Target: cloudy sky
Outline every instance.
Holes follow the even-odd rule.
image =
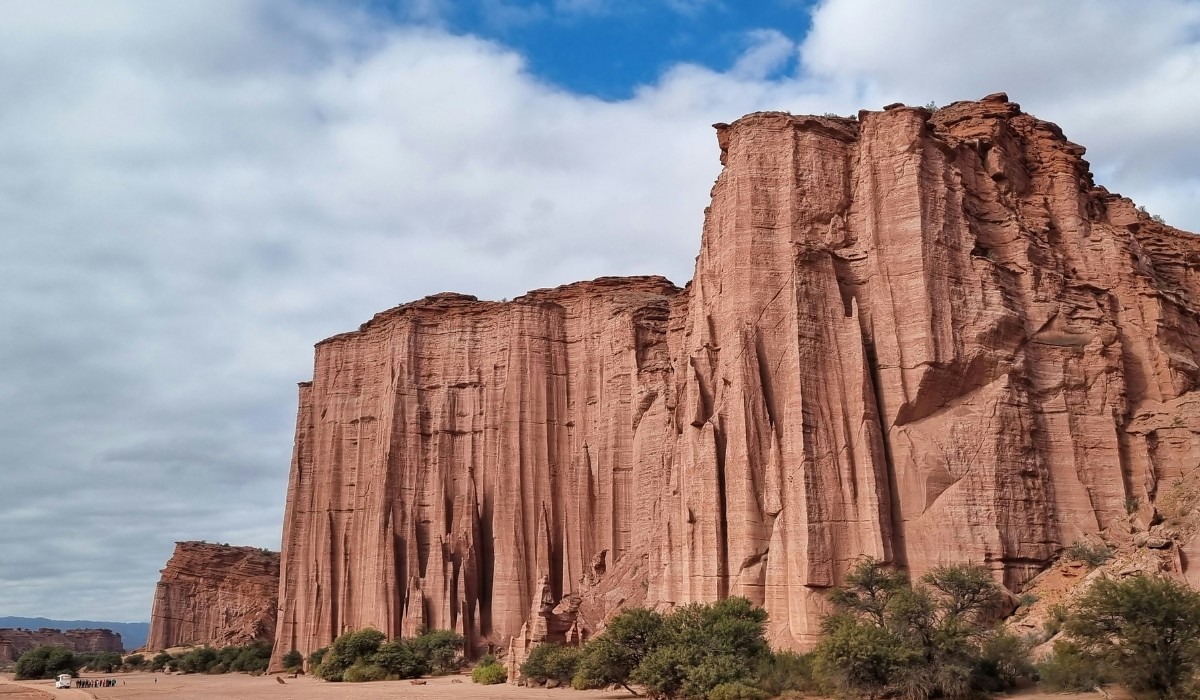
[[[278,548],[295,410],[295,383],[311,376],[312,344],[399,303],[447,289],[493,299],[600,275],[661,273],[681,284],[690,277],[708,192],[719,166],[711,125],[758,109],[849,113],[894,102],[944,104],[1001,90],[1087,147],[1098,180],[1186,229],[1200,232],[1200,2],[1180,0],[937,1],[933,0],[393,0],[0,0],[0,614],[146,621],[158,572],[180,538]]]

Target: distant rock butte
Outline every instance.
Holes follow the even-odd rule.
[[[146,650],[153,651],[174,647],[207,644],[219,647],[244,644],[257,640],[272,641],[276,625],[277,597],[279,578],[279,554],[260,549],[191,541],[177,543],[174,553],[163,570],[155,594]]]
[[[724,169],[713,188],[694,278],[682,291],[661,277],[605,278],[532,293],[503,304],[443,293],[381,313],[359,329],[317,344],[313,381],[302,384],[284,530],[275,659],[292,647],[308,653],[346,630],[372,626],[393,637],[426,626],[460,630],[474,649],[510,649],[515,657],[540,640],[592,635],[621,606],[679,604],[741,594],[768,609],[771,641],[787,648],[812,644],[827,591],[865,554],[921,573],[939,562],[980,562],[1016,592],[1066,545],[1125,520],[1127,498],[1153,503],[1158,488],[1200,458],[1200,326],[1200,239],[1152,220],[1133,203],[1094,185],[1080,147],[1000,94],[931,111],[900,106],[847,119],[758,112],[716,129]]]
[[[124,652],[121,636],[108,629],[75,629],[63,631],[57,629],[43,628],[36,630],[17,628],[0,628],[0,666],[14,662],[27,651],[39,646],[62,646],[77,652]]]

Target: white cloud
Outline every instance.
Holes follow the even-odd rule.
[[[145,619],[156,576],[176,539],[195,538],[277,547],[294,415],[294,382],[309,378],[312,342],[353,327],[383,308],[437,291],[456,290],[493,298],[605,274],[662,273],[681,283],[690,275],[709,189],[719,167],[711,125],[757,109],[847,113],[895,100],[944,102],[1003,89],[1089,147],[1101,178],[1184,227],[1200,228],[1194,161],[1198,154],[1195,6],[1162,1],[1152,17],[1133,16],[1120,1],[1069,4],[1077,13],[1026,6],[1016,21],[997,16],[995,5],[907,3],[905,13],[889,14],[894,3],[839,0],[822,4],[802,49],[806,70],[786,78],[771,78],[797,53],[797,40],[769,27],[748,37],[752,47],[726,72],[680,64],[626,101],[609,102],[565,92],[535,79],[514,50],[428,26],[383,26],[333,4],[224,0],[155,3],[47,0],[8,4],[0,36],[0,316],[0,490],[21,504],[0,512],[0,571],[7,614]],[[408,18],[437,19],[440,3],[424,0],[407,5]]]
[[[1200,132],[1194,115],[1200,113],[1200,4],[1191,0],[1153,0],[1137,3],[1085,0],[1019,0],[1001,5],[975,0],[946,3],[930,0],[826,0],[814,12],[812,30],[801,48],[807,74],[830,85],[855,85],[868,106],[900,101],[919,105],[931,100],[941,104],[1004,90],[1027,110],[1062,126],[1068,137],[1086,146],[1101,183],[1145,203],[1175,224],[1196,229],[1200,218]]]

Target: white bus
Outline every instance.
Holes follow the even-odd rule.
[[[55,686],[56,689],[67,689],[71,688],[73,677],[69,674],[59,674],[56,679]]]

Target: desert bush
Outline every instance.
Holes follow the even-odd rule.
[[[132,670],[139,670],[145,667],[147,662],[143,654],[133,654],[123,660],[123,666]]]
[[[205,645],[200,647],[193,648],[172,661],[173,666],[184,673],[207,673],[219,663],[218,653],[214,648]]]
[[[456,672],[463,664],[462,652],[466,641],[463,636],[451,630],[426,630],[409,640],[415,653],[423,659],[433,674],[438,675],[443,675]]]
[[[333,682],[341,681],[346,671],[357,662],[361,661],[365,663],[379,648],[385,638],[384,634],[374,629],[368,628],[363,630],[348,632],[338,637],[323,655],[319,663],[313,670],[314,675],[325,680]]]
[[[709,605],[694,604],[681,607],[664,617],[655,644],[630,675],[631,680],[644,686],[649,694],[665,697],[705,697],[716,686],[726,683],[753,683],[753,671],[770,652],[765,640],[766,612],[740,597],[732,597]]]
[[[88,667],[100,673],[112,673],[121,667],[123,663],[121,654],[117,652],[102,652],[87,663]]]
[[[822,633],[813,657],[816,682],[825,690],[835,695],[867,697],[893,695],[915,700],[933,697],[964,698],[983,690],[1001,690],[1012,686],[1016,679],[1033,671],[1022,661],[1023,642],[993,630],[987,619],[1001,598],[999,588],[985,568],[970,565],[940,566],[928,572],[916,586],[904,575],[873,559],[865,559],[848,574],[845,586],[829,596],[836,610],[822,621]]]
[[[1013,688],[1022,680],[1036,677],[1037,673],[1029,655],[1031,645],[1029,641],[1009,632],[999,631],[987,637],[980,647],[980,657],[976,666],[976,680],[973,687],[990,692],[999,692]]]
[[[15,680],[51,679],[62,673],[77,674],[80,664],[73,652],[65,647],[50,645],[44,645],[28,650],[19,657],[13,669]]]
[[[572,681],[572,687],[579,689],[600,688],[612,685],[621,685],[629,689],[630,676],[649,652],[661,643],[663,624],[663,615],[645,608],[631,608],[616,615],[608,624],[602,634],[594,637],[585,644],[581,651],[578,670]]]
[[[803,655],[791,652],[775,652],[762,659],[753,672],[754,686],[765,692],[772,697],[778,697],[789,691],[810,692],[818,689],[813,673],[813,658],[811,654]]]
[[[1063,555],[1069,559],[1083,563],[1093,568],[1103,565],[1113,555],[1113,549],[1102,543],[1095,544],[1080,540],[1063,550]]]
[[[753,687],[756,671],[772,655],[765,639],[766,612],[743,598],[733,597],[708,605],[696,604],[681,606],[666,616],[646,609],[630,609],[616,616],[601,634],[590,640],[582,649],[571,685],[578,689],[595,688],[618,684],[628,688],[634,683],[642,685],[650,696],[666,698],[676,697],[705,698],[718,686],[734,684]]]
[[[429,673],[430,667],[427,661],[413,648],[413,644],[409,640],[397,639],[380,646],[378,650],[370,657],[374,664],[384,669],[392,678],[415,678]]]
[[[1200,665],[1200,594],[1184,584],[1166,577],[1139,575],[1120,581],[1098,580],[1079,601],[1064,629],[1083,650],[1100,660],[1116,679],[1136,693],[1158,698],[1173,697],[1191,683]]]
[[[1058,634],[1061,630],[1063,625],[1069,617],[1069,612],[1066,606],[1060,603],[1050,607],[1048,616],[1043,625],[1043,629],[1046,634],[1048,639]]]
[[[293,648],[281,657],[281,662],[283,666],[288,672],[297,673],[303,669],[304,659],[303,655],[297,650]]]
[[[541,683],[552,679],[564,684],[570,683],[578,668],[580,653],[578,648],[565,646],[558,644],[542,644],[532,649],[527,659],[520,667],[521,676]]]
[[[481,660],[472,671],[471,676],[473,682],[478,684],[485,685],[499,684],[507,681],[507,669],[494,658],[489,656]]]
[[[173,659],[172,655],[165,651],[161,651],[153,657],[150,663],[150,670],[155,671],[159,671],[165,668]]]
[[[706,696],[707,700],[766,700],[770,695],[757,687],[735,682],[720,684],[712,688]]]
[[[1055,692],[1087,692],[1105,683],[1107,679],[1097,658],[1087,653],[1076,643],[1065,640],[1058,640],[1053,643],[1052,653],[1037,665],[1039,684],[1043,689]]]
[[[342,677],[343,681],[352,683],[381,681],[388,679],[388,671],[378,665],[359,659],[343,672]]]

